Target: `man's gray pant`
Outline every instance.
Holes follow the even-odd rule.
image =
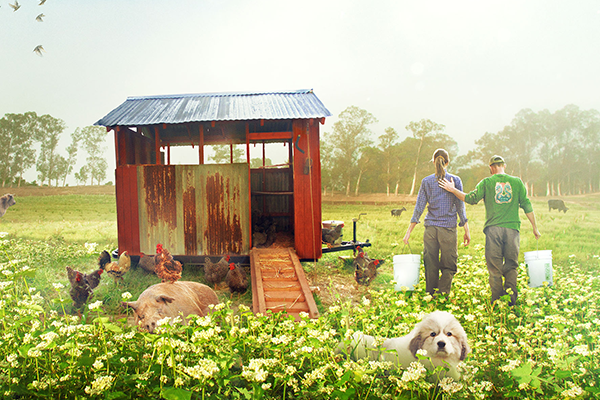
[[[486,235],[486,242],[485,253],[489,276],[489,281],[491,292],[491,301],[492,303],[507,294],[508,289],[512,289],[510,305],[516,304],[517,294],[518,259],[520,246],[520,236],[519,231],[512,229],[496,226],[489,226],[483,231]]]
[[[444,293],[450,293],[452,281],[457,269],[457,233],[456,228],[446,228],[434,226],[425,226],[423,259],[425,268],[426,286],[426,291],[432,295],[437,291]]]

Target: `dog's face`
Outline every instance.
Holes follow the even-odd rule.
[[[415,334],[409,345],[411,353],[415,356],[418,350],[422,349],[427,351],[429,357],[445,359],[450,362],[456,362],[464,360],[470,351],[467,341],[466,333],[456,318],[451,314],[447,312],[435,311],[424,318],[420,323],[415,326],[414,332]]]

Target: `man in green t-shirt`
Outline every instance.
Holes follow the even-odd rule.
[[[519,230],[520,226],[519,208],[523,209],[532,226],[536,241],[541,235],[537,227],[535,217],[531,203],[527,196],[526,189],[521,179],[505,174],[505,163],[503,157],[495,155],[491,158],[489,164],[491,176],[484,179],[478,183],[475,189],[467,194],[455,188],[454,181],[445,179],[440,182],[440,187],[452,193],[458,198],[469,204],[476,204],[483,198],[486,211],[486,219],[484,227],[486,238],[485,254],[488,269],[492,303],[507,293],[507,289],[511,290],[511,305],[515,304],[517,297],[518,258],[520,242]]]

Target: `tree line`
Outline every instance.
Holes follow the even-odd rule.
[[[388,126],[375,142],[371,126],[378,121],[370,112],[351,105],[341,112],[330,133],[324,132],[321,146],[322,182],[324,195],[336,191],[347,195],[363,193],[416,194],[421,178],[434,173],[430,158],[436,148],[445,148],[451,155],[450,171],[460,175],[466,190],[472,190],[479,181],[489,175],[488,162],[491,156],[498,154],[503,156],[507,165],[506,172],[521,178],[526,185],[530,195],[555,196],[600,192],[600,113],[595,110],[582,110],[574,105],[568,105],[553,113],[545,109],[537,113],[528,108],[518,112],[510,123],[497,133],[486,132],[475,143],[475,148],[466,154],[457,157],[458,145],[453,138],[444,133],[445,126],[427,119],[410,122],[405,128],[411,135],[400,141],[400,133]]]
[[[65,186],[67,177],[74,172],[74,178],[79,183],[84,184],[89,180],[90,184],[99,184],[106,179],[108,164],[103,156],[106,131],[102,127],[90,126],[76,129],[70,136],[71,142],[67,148],[65,155],[59,154],[58,147],[59,141],[67,127],[63,120],[47,115],[38,115],[34,112],[29,112],[22,114],[6,114],[0,120],[0,180],[2,187],[11,186],[19,187],[26,183],[23,177],[25,172],[34,166],[37,173],[36,185]],[[81,148],[87,153],[86,163],[77,171],[73,172],[77,162],[78,153]]]

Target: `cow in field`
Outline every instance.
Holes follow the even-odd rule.
[[[563,211],[565,214],[568,209],[565,205],[563,200],[555,199],[550,199],[552,200],[548,200],[548,204],[549,210],[550,212],[553,208],[558,210],[558,212]]]
[[[402,209],[392,209],[391,212],[391,216],[401,216],[402,212],[407,210],[403,207]]]
[[[6,194],[1,197],[0,198],[0,217],[2,217],[6,212],[9,207],[16,204],[16,202],[13,195],[11,194]]]

